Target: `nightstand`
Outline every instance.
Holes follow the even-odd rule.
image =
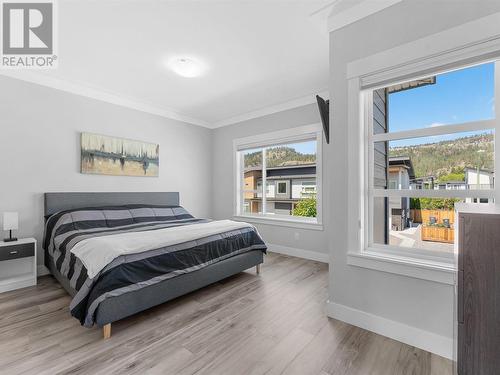
[[[4,292],[25,287],[36,285],[37,281],[36,240],[33,238],[20,239],[14,242],[0,242],[0,292]]]

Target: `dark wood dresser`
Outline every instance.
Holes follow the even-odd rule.
[[[459,375],[500,375],[500,209],[492,204],[489,208],[481,209],[481,214],[470,209],[462,211],[458,210],[458,247],[457,324],[457,371]]]

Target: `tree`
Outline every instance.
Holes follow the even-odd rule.
[[[441,210],[453,210],[455,203],[460,202],[460,199],[452,198],[410,198],[410,208],[413,209]]]
[[[316,198],[308,198],[302,200],[298,202],[293,210],[293,215],[295,216],[312,217],[317,217]]]
[[[465,175],[464,168],[459,168],[462,170],[457,172],[455,167],[454,169],[456,170],[453,170],[449,173],[445,175],[441,175],[438,180],[439,183],[443,183],[451,181],[465,181]]]

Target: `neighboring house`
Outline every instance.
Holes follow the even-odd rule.
[[[257,182],[262,179],[262,167],[252,167],[245,170],[244,174],[244,178],[245,188],[246,192],[244,194],[245,206],[244,211],[249,213],[250,212],[259,212],[259,207],[258,202],[253,200],[256,194],[247,190],[257,190],[258,187]]]
[[[410,183],[410,189],[421,190],[423,189],[428,190],[466,190],[467,188],[466,182],[462,180],[452,180],[444,182],[437,182],[436,177],[432,176],[428,176],[420,178],[413,179]]]
[[[316,164],[304,164],[300,165],[275,167],[270,167],[266,169],[267,173],[266,178],[266,212],[271,213],[285,215],[291,215],[295,206],[300,200],[316,196],[317,189],[316,184]],[[244,173],[245,185],[245,190],[256,190],[257,193],[246,192],[244,197],[247,212],[255,213],[262,212],[262,169],[259,167],[246,169]]]
[[[465,168],[465,182],[468,189],[492,189],[494,185],[494,173],[490,170],[471,168]]]
[[[493,189],[494,185],[494,173],[488,170],[472,168],[465,168],[465,180],[452,180],[444,182],[437,182],[435,176],[430,176],[412,179],[410,185],[412,189],[424,189],[447,190],[465,190],[488,189]]]
[[[466,182],[461,180],[452,180],[448,181],[439,183],[435,186],[435,189],[444,190],[466,190],[467,188]]]
[[[395,189],[399,190],[404,189],[410,189],[410,182],[415,179],[415,173],[410,157],[402,156],[404,157],[389,157],[388,180],[388,189]],[[390,223],[389,228],[392,230],[402,230],[409,226],[410,210],[410,197],[390,197],[389,201]]]
[[[413,189],[419,190],[424,189],[435,189],[436,185],[436,177],[434,176],[424,176],[426,177],[414,178],[412,181],[411,179],[410,188]]]
[[[428,176],[412,179],[410,183],[410,188],[418,190],[424,189],[437,190],[466,190],[467,186],[466,182],[462,180],[452,180],[444,182],[438,182],[436,176]]]
[[[490,170],[471,168],[465,168],[465,183],[468,189],[474,189],[478,190],[485,189],[494,189],[494,173]],[[467,198],[466,202],[470,203],[471,202],[478,203],[476,202],[485,203],[490,203],[490,200],[486,198],[482,198],[478,200],[477,198]],[[491,204],[493,201],[491,199]]]
[[[389,178],[388,189],[410,189],[410,181],[415,180],[415,174],[414,170],[413,165],[410,158],[406,156],[401,157],[389,157]]]

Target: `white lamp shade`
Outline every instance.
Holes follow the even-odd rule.
[[[4,212],[3,217],[3,228],[5,231],[12,230],[17,230],[18,228],[18,213],[16,212]]]

